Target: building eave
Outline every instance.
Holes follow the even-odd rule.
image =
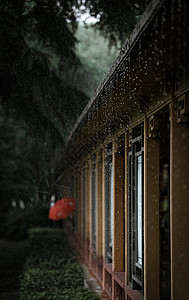
[[[111,67],[105,78],[97,88],[94,95],[90,100],[78,118],[76,122],[67,139],[66,143],[67,147],[69,143],[76,133],[84,118],[91,108],[95,102],[99,97],[115,76],[115,75],[119,69],[120,69],[123,62],[130,54],[131,53],[133,48],[152,20],[162,6],[164,4],[165,0],[153,0],[149,5],[135,27],[126,43],[120,52],[115,62]]]

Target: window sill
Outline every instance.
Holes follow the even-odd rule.
[[[113,275],[115,281],[124,289],[125,285],[125,272],[114,272]]]
[[[110,263],[105,263],[104,267],[107,271],[108,273],[112,274],[112,264]]]
[[[142,287],[142,284],[141,280],[136,277],[137,276],[132,275],[132,279],[139,285]]]

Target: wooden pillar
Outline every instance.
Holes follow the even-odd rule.
[[[102,174],[103,174],[102,169],[102,154],[101,152],[97,154],[97,193],[97,242],[96,252],[98,257],[102,257],[102,226],[103,222],[102,209],[103,205],[102,188],[102,183],[103,179]]]
[[[129,238],[128,237],[128,131],[126,131],[125,136],[125,284],[126,286],[129,284],[128,281],[128,245]]]
[[[74,223],[73,221],[74,227],[74,231],[75,231],[77,230],[76,225],[77,219],[76,221],[77,215],[77,210],[76,212],[77,207],[77,203],[76,192],[76,181],[75,168],[72,170],[73,174],[73,198],[75,199],[76,203],[75,202],[76,206],[76,207],[73,213],[73,215]]]
[[[105,263],[105,149],[103,149],[102,152],[102,247],[103,263]],[[102,286],[104,290],[105,288],[105,270],[103,267],[103,271]]]
[[[79,200],[80,202],[79,195],[79,174],[78,165],[76,165],[75,168],[75,172],[74,176],[75,180],[75,190],[76,206],[76,210],[77,208],[76,215],[76,232],[78,236],[79,234],[79,217],[80,209],[80,205]]]
[[[189,123],[177,124],[177,106],[176,99],[172,99],[171,104],[171,148],[170,146],[171,156],[170,181],[171,181],[170,190],[170,200],[171,214],[170,216],[171,242],[171,299],[174,300],[180,299],[187,300],[189,293],[189,269],[188,265],[189,259],[189,191]]]
[[[86,165],[86,183],[85,187],[86,203],[86,220],[85,218],[86,226],[86,239],[89,240],[89,214],[90,216],[89,209],[89,202],[90,192],[89,187],[90,189],[89,184],[89,166],[87,162]]]
[[[149,121],[147,117],[145,117],[144,124],[144,300],[159,300],[159,236],[159,145],[157,141],[148,137]]]
[[[81,171],[80,174],[81,174],[80,177],[80,187],[81,185],[80,191],[81,207],[81,239],[83,242],[83,232],[84,228],[83,224],[84,226],[83,221],[83,215],[85,212],[83,210],[83,165],[80,170]]]
[[[124,271],[124,225],[123,223],[124,213],[124,162],[123,164],[124,159],[123,154],[119,154],[116,150],[118,146],[114,140],[114,148],[113,146],[114,152],[114,198],[114,215],[113,219],[114,229],[113,255],[113,271],[117,271],[122,272]]]
[[[116,271],[115,268],[116,251],[115,242],[115,213],[116,209],[115,200],[115,147],[115,137],[112,142],[112,160],[113,178],[113,230],[112,253],[112,271]],[[114,297],[114,278],[112,275],[112,300]]]
[[[92,248],[92,213],[91,215],[92,210],[92,206],[91,191],[92,187],[91,182],[91,167],[92,169],[91,159],[89,159],[89,170],[88,177],[89,183],[88,188],[89,186],[89,246],[91,250]],[[89,265],[91,268],[92,262],[92,257],[90,254],[89,259]]]
[[[79,235],[81,239],[82,236],[82,220],[83,220],[82,216],[83,212],[82,201],[82,170],[81,166],[79,166],[78,179],[78,196],[79,208],[78,213],[79,229]]]

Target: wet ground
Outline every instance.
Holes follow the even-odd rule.
[[[84,273],[84,282],[85,286],[91,290],[92,291],[98,294],[101,298],[101,299],[106,300],[108,299],[106,295],[103,291],[97,280],[96,280],[90,272],[86,265],[82,264],[80,265],[82,266]]]
[[[29,248],[28,244],[25,240],[24,242],[8,241],[0,240],[0,299],[3,300],[15,300],[19,299],[19,278],[25,259],[28,254]]]

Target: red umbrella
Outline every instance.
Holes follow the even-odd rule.
[[[54,206],[50,207],[49,214],[49,219],[52,219],[56,221],[67,217],[75,208],[75,200],[71,198],[64,198],[60,200],[59,200],[56,202],[55,202]]]

